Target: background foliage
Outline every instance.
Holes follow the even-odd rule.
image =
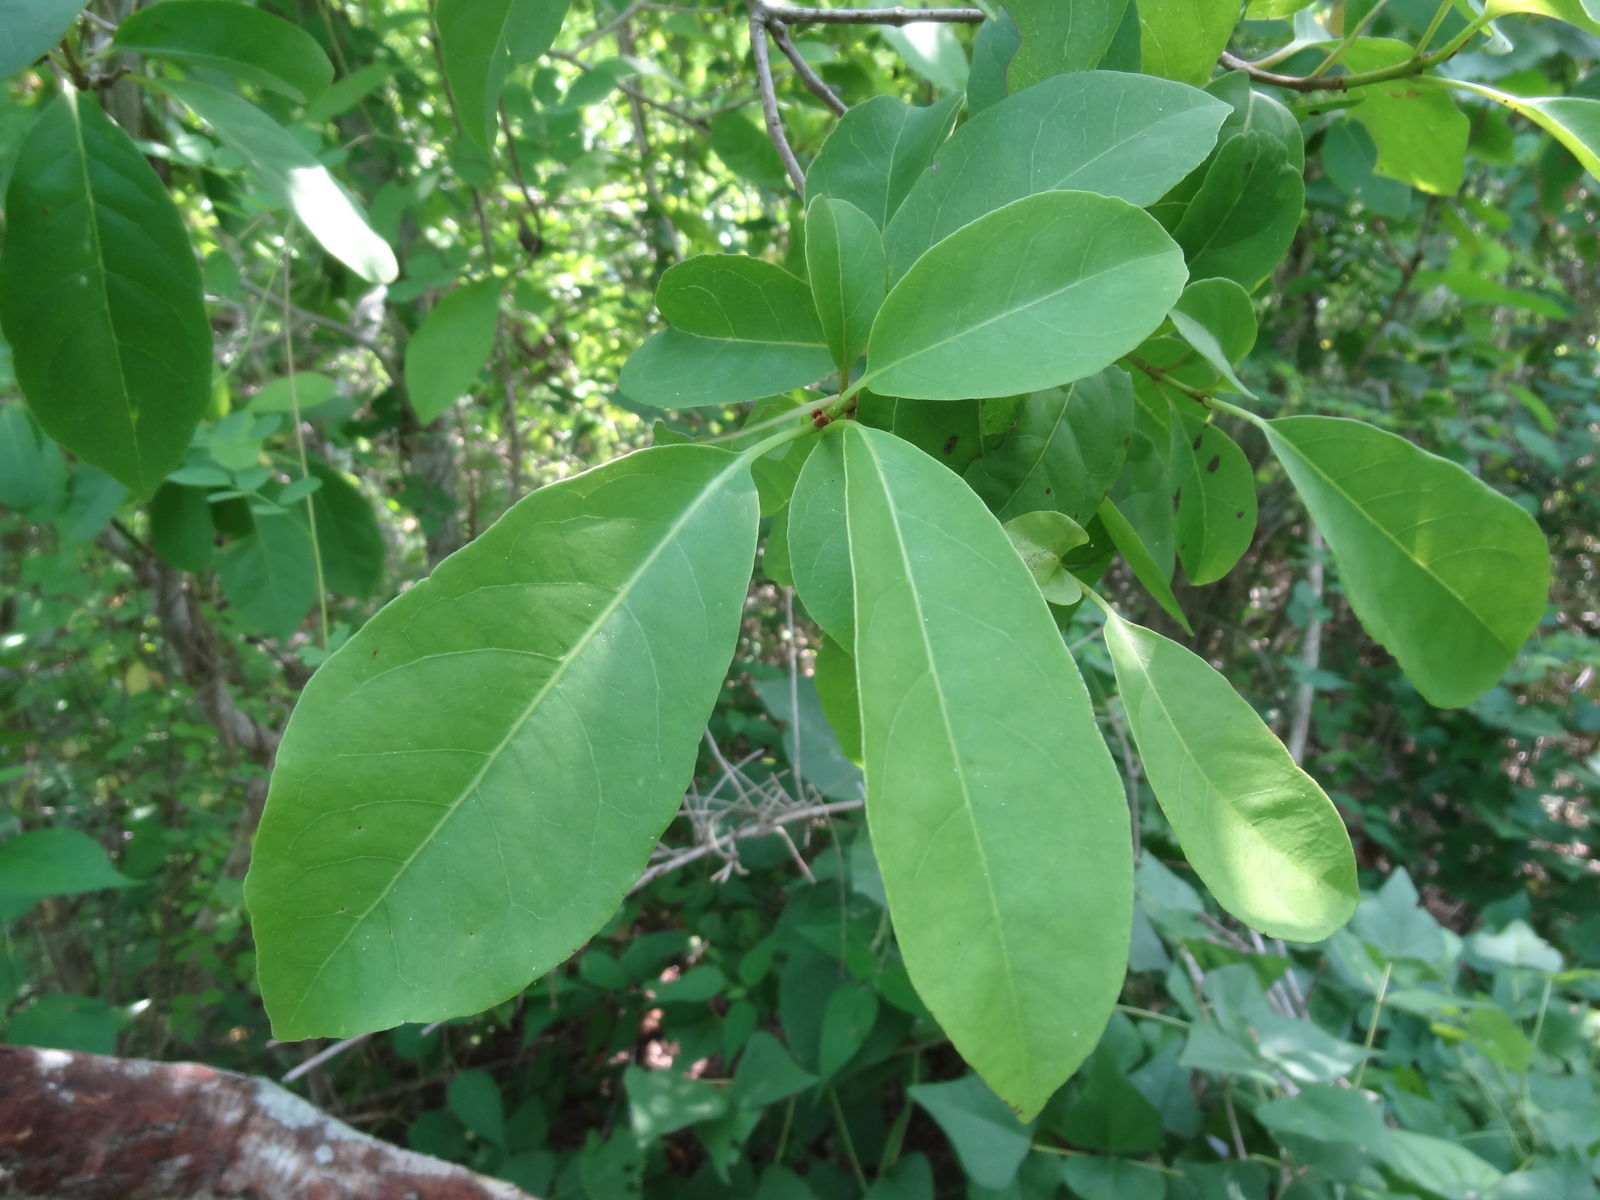
[[[619,391],[622,363],[654,327],[654,283],[690,254],[728,250],[803,267],[802,206],[763,123],[745,9],[735,4],[575,3],[559,33],[534,18],[507,26],[508,58],[474,47],[475,6],[267,1],[228,17],[280,16],[246,42],[187,1],[25,4],[38,24],[0,51],[0,183],[28,167],[25,136],[65,117],[60,80],[77,80],[86,140],[122,129],[156,182],[112,192],[131,227],[197,248],[210,349],[151,306],[121,341],[159,361],[132,373],[127,428],[97,427],[109,454],[92,467],[45,436],[0,356],[0,780],[0,1000],[5,1040],[218,1064],[293,1079],[350,1123],[550,1195],[1307,1197],[1592,1195],[1599,1168],[1600,916],[1588,829],[1600,762],[1597,554],[1594,125],[1556,141],[1509,106],[1434,91],[1426,122],[1396,86],[1343,97],[1285,92],[1305,138],[1305,206],[1285,208],[1291,250],[1254,303],[1259,335],[1238,376],[1269,412],[1356,415],[1461,463],[1535,515],[1552,548],[1555,582],[1546,619],[1504,679],[1466,709],[1433,709],[1355,623],[1343,586],[1258,431],[1230,424],[1258,488],[1259,519],[1242,566],[1208,587],[1173,584],[1193,640],[1118,566],[1100,585],[1120,606],[1218,665],[1323,783],[1354,834],[1365,899],[1348,929],[1293,950],[1239,927],[1201,896],[1132,754],[1116,676],[1097,639],[1073,641],[1143,830],[1133,947],[1120,1010],[1084,1069],[1025,1127],[964,1067],[909,986],[859,813],[860,777],[827,724],[830,645],[795,601],[772,539],[742,614],[737,661],[704,738],[694,786],[646,878],[589,948],[495,1011],[322,1047],[269,1040],[240,890],[278,732],[310,672],[392,595],[483,530],[523,493],[647,443],[732,430],[738,410],[715,405],[662,416]],[[1146,2],[1144,69],[1203,84],[1222,53],[1303,75],[1349,32],[1348,69],[1379,69],[1434,28],[1446,46],[1468,27],[1452,6],[1252,4],[1236,30],[1231,5],[1172,49],[1151,40],[1165,10]],[[793,28],[795,56],[851,106],[885,95],[927,104],[965,93],[968,114],[997,99],[995,24]],[[1463,43],[1447,70],[1511,97],[1597,97],[1595,23],[1576,4],[1491,4],[1497,26]],[[76,263],[65,207],[41,214],[7,203],[0,312],[13,339],[48,336]],[[837,118],[785,58],[773,64],[787,139],[811,168]],[[1047,79],[1053,5],[1017,3],[1023,70]],[[107,245],[108,274],[140,280],[142,241]],[[182,401],[200,432],[140,423]],[[121,385],[80,373],[57,385],[87,398]],[[911,428],[886,420],[930,450],[957,431]]]

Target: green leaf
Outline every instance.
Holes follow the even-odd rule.
[[[407,393],[419,421],[427,425],[447,411],[473,385],[493,349],[498,320],[501,285],[498,279],[484,279],[456,288],[438,302],[406,344],[404,370]]]
[[[398,276],[398,266],[390,245],[375,233],[354,202],[312,154],[282,126],[261,110],[235,95],[196,81],[168,81],[158,85],[194,112],[230,148],[244,159],[271,197],[290,208],[322,247],[369,283],[390,283]]]
[[[1220,55],[1225,49],[1240,15],[1238,0],[1139,0],[1137,8],[1141,29],[1142,69],[1151,74],[1198,85],[1208,81]]]
[[[970,465],[964,477],[1003,522],[1028,511],[1053,508],[1082,524],[1090,520],[1121,469],[1133,427],[1134,395],[1127,373],[1114,366],[1062,388],[1049,389],[1025,397],[1015,426],[1005,441]]]
[[[1167,1192],[1163,1175],[1152,1165],[1137,1161],[1077,1154],[1061,1162],[1062,1175],[1074,1195],[1084,1200],[1164,1200]]]
[[[1435,1194],[1455,1200],[1479,1200],[1503,1178],[1502,1172],[1487,1161],[1464,1147],[1442,1138],[1400,1129],[1390,1130],[1380,1147],[1379,1156],[1387,1167],[1408,1182]]]
[[[205,489],[167,482],[157,489],[149,504],[149,538],[158,554],[171,566],[188,571],[201,571],[212,565],[216,557],[214,521]]]
[[[99,843],[82,832],[66,828],[50,828],[16,835],[0,843],[0,900],[29,902],[42,897],[74,895],[96,890],[132,886],[136,881],[115,870]]]
[[[1114,501],[1107,496],[1096,511],[1110,539],[1139,581],[1163,609],[1192,637],[1193,631],[1181,609],[1171,588],[1169,573],[1160,567],[1147,544]]]
[[[817,195],[807,207],[805,226],[805,252],[812,297],[835,365],[845,374],[865,349],[872,324],[885,296],[886,270],[881,235],[869,216],[848,202]]]
[[[133,12],[119,23],[113,42],[114,49],[222,72],[238,82],[255,84],[305,103],[322,93],[332,82],[333,66],[315,38],[301,27],[263,10],[225,0],[164,0],[159,4]]]
[[[819,1081],[826,1084],[841,1070],[865,1043],[875,1024],[879,1008],[878,994],[869,985],[856,981],[846,981],[837,988],[829,998],[822,1020],[819,1053]]]
[[[1021,406],[1021,397],[1006,397],[983,400],[961,400],[931,404],[921,400],[910,400],[863,391],[857,396],[857,416],[863,424],[886,430],[909,442],[959,474],[972,464],[989,444],[1013,422],[1015,413]]]
[[[1008,396],[1060,385],[1096,373],[1135,347],[1158,326],[1180,294],[1186,277],[1180,251],[1152,217],[1125,201],[1085,192],[1051,191],[1027,197],[971,222],[927,252],[890,292],[872,329],[866,379],[881,393],[924,399]]]
[[[58,509],[63,501],[66,480],[65,465],[59,450],[42,432],[24,404],[10,403],[0,407],[0,504],[25,512],[36,510],[47,511]]]
[[[951,26],[944,23],[910,23],[901,27],[879,27],[878,32],[905,61],[909,68],[942,92],[959,96],[965,88],[968,71],[968,64],[962,43]],[[867,7],[880,8],[897,7],[897,0],[868,0]]]
[[[910,1096],[926,1110],[947,1136],[968,1178],[978,1186],[993,1189],[1008,1188],[1031,1149],[1031,1125],[1024,1125],[977,1075],[969,1075],[944,1083],[918,1084],[907,1089]]]
[[[666,408],[726,405],[760,398],[813,382],[830,373],[833,363],[811,294],[805,282],[772,263],[737,255],[701,255],[682,261],[665,271],[657,290],[657,307],[674,328],[657,333],[625,363],[620,382],[623,391],[637,403]]]
[[[757,123],[737,109],[717,114],[710,123],[709,146],[733,174],[749,183],[778,192],[787,192],[791,185],[786,169],[771,140]]]
[[[1448,86],[1482,95],[1534,122],[1564,145],[1591,175],[1600,180],[1600,100],[1580,97],[1550,97],[1538,98],[1520,97],[1479,84],[1460,80],[1448,80]]]
[[[984,110],[961,127],[922,173],[884,235],[893,278],[899,278],[928,249],[968,223],[1017,200],[1047,191],[1079,190],[1122,199],[1139,206],[1152,203],[1206,159],[1229,108],[1223,103],[1191,88],[1143,76],[1114,72],[1082,72],[1049,79]]]
[[[1088,542],[1090,535],[1075,521],[1061,512],[1041,510],[1020,515],[1006,522],[1004,529],[1046,600],[1053,604],[1064,606],[1076,604],[1082,598],[1082,590],[1077,580],[1065,569],[1062,559],[1071,550]]]
[[[1219,277],[1235,280],[1250,292],[1278,265],[1299,227],[1304,199],[1304,181],[1282,140],[1267,131],[1256,130],[1228,139],[1218,151],[1199,188],[1173,232],[1188,261],[1190,274],[1196,278]]]
[[[1120,1156],[1130,1156],[1150,1153],[1159,1148],[1164,1133],[1159,1111],[1128,1081],[1125,1071],[1104,1046],[1093,1056],[1080,1076],[1076,1099],[1063,1116],[1060,1127],[1061,1135],[1073,1146]]]
[[[1128,0],[1093,0],[1064,4],[1056,0],[1008,0],[1007,7],[1021,34],[1023,43],[1010,65],[1008,77],[1012,91],[1019,91],[1055,75],[1089,70],[1099,65],[1112,43],[1128,5]]]
[[[961,100],[956,95],[929,107],[917,108],[888,96],[876,96],[848,110],[829,136],[807,173],[807,196],[823,195],[849,202],[867,214],[881,228],[885,227],[924,172],[938,147],[949,133]]]
[[[312,543],[305,526],[287,514],[264,515],[252,514],[254,529],[250,535],[232,541],[217,554],[216,565],[224,595],[249,626],[281,639],[289,637],[299,626],[316,597],[316,575]]]
[[[1453,195],[1461,189],[1471,124],[1446,91],[1435,88],[1418,88],[1410,78],[1360,88],[1361,102],[1351,108],[1351,115],[1367,129],[1377,146],[1376,172],[1433,194]],[[1414,55],[1410,44],[1392,39],[1362,38],[1344,48],[1343,65],[1352,72],[1379,70],[1406,62]]]
[[[760,1109],[806,1090],[817,1083],[817,1077],[801,1068],[785,1046],[770,1033],[760,1030],[750,1037],[740,1058],[732,1091],[732,1097],[739,1107]]]
[[[1600,37],[1600,21],[1595,13],[1588,11],[1582,0],[1488,0],[1484,7],[1484,14],[1492,20],[1511,14],[1527,14],[1559,20]]]
[[[360,67],[332,84],[318,96],[302,113],[302,120],[309,125],[320,125],[346,112],[371,92],[395,76],[395,67],[392,61],[381,59]]]
[[[325,582],[329,590],[338,594],[359,599],[369,598],[383,583],[387,546],[372,507],[352,478],[325,462],[313,458],[309,463],[312,479],[321,484],[311,495]],[[303,515],[303,505],[296,510],[297,519]]]
[[[1550,581],[1550,553],[1537,524],[1526,512],[1456,464],[1426,452],[1402,438],[1355,420],[1297,415],[1263,423],[1267,438],[1333,553],[1351,606],[1367,631],[1393,654],[1410,680],[1430,703],[1443,708],[1469,705],[1499,680],[1544,612]]]
[[[1254,346],[1257,330],[1253,306],[1245,289],[1232,279],[1215,278],[1193,281],[1188,285],[1169,315],[1177,331],[1240,395],[1254,397],[1234,373],[1233,364],[1244,359]]]
[[[8,0],[6,19],[6,37],[0,44],[0,79],[4,79],[33,64],[59,42],[85,6],[82,0]]]
[[[1225,577],[1252,544],[1257,520],[1257,501],[1254,471],[1242,450],[1222,429],[1183,410],[1175,414],[1171,427],[1171,476],[1176,489],[1175,531],[1178,557],[1192,586],[1201,586]]]
[[[377,615],[312,677],[285,732],[245,891],[257,938],[262,993],[279,1037],[332,1036],[477,1012],[516,993],[537,975],[562,962],[611,915],[682,800],[699,742],[734,647],[754,551],[758,502],[746,462],[713,447],[673,446],[649,449],[536,491]],[[475,700],[441,708],[438,698],[465,688]]]
[[[79,457],[103,469],[140,495],[149,495],[181,460],[210,397],[211,333],[202,298],[200,275],[183,223],[163,184],[131,141],[88,98],[67,90],[42,112],[20,147],[6,198],[7,230],[0,266],[0,323],[12,348],[16,377],[44,433]]]
[[[1044,602],[998,522],[954,475],[894,436],[849,423],[838,436],[844,447],[849,544],[855,584],[856,640],[869,823],[905,964],[917,991],[963,1056],[1010,1105],[1030,1118],[1090,1052],[1116,1001],[1127,960],[1132,888],[1127,806],[1114,765],[1099,735],[1085,689]]]
[[[983,21],[974,38],[972,50],[972,63],[967,82],[966,101],[969,118],[1006,98],[1009,93],[1006,76],[1012,60],[1021,44],[1021,36],[1009,13],[1002,8],[997,18]]]
[[[440,57],[464,132],[481,147],[493,146],[499,98],[512,65],[540,57],[554,41],[565,18],[569,0],[438,0],[435,12]]]
[[[325,374],[310,371],[296,373],[269,382],[260,388],[247,402],[248,411],[258,414],[299,412],[304,414],[332,400],[337,393],[337,382]]]
[[[828,637],[845,648],[855,645],[854,598],[849,553],[849,537],[846,522],[845,473],[842,443],[835,436],[822,439],[803,465],[790,502],[787,532],[790,569],[797,594],[807,612]]]
[[[505,1118],[503,1100],[494,1079],[487,1071],[475,1069],[462,1072],[451,1079],[447,1087],[446,1099],[449,1110],[469,1129],[492,1144],[503,1148],[506,1144]]]
[[[1221,674],[1181,645],[1122,619],[1108,609],[1105,633],[1127,717],[1147,778],[1190,863],[1221,905],[1238,919],[1270,936],[1305,942],[1321,940],[1351,918],[1359,900],[1354,857],[1348,834],[1333,804]]]
[[[728,1108],[728,1098],[714,1084],[679,1074],[671,1070],[646,1070],[631,1064],[624,1069],[623,1082],[629,1105],[630,1121],[634,1135],[642,1144],[665,1136],[699,1122],[713,1120],[724,1115]]]

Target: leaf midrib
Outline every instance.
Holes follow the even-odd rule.
[[[932,647],[928,639],[927,626],[920,595],[915,585],[915,575],[902,531],[897,508],[893,501],[881,460],[867,438],[861,434],[859,439],[870,456],[885,499],[900,563],[906,579],[911,585],[910,592],[917,628],[939,706],[940,715],[956,778],[960,786],[963,811],[967,817],[994,923],[996,940],[1005,966],[1007,996],[1010,1001],[1014,1025],[1025,1038],[1027,1025],[1022,1015],[1019,996],[1014,983],[1016,977],[1005,925],[1001,919],[988,858],[976,819],[966,778],[959,767],[960,757]],[[857,636],[862,632],[858,622]]]
[[[710,480],[613,595],[517,717],[511,723],[505,736],[486,756],[481,767],[442,812],[435,825],[399,865],[388,883],[381,889],[364,911],[355,919],[312,974],[285,1025],[293,1027],[327,967],[388,896],[421,853],[433,843],[441,831],[481,785],[484,778],[512,742],[602,629],[623,606],[641,579],[713,496],[718,494],[730,476],[749,467],[745,459],[733,456],[727,466]]]

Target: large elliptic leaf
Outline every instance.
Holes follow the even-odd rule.
[[[1182,247],[1194,278],[1221,277],[1233,280],[1251,291],[1278,265],[1299,226],[1304,198],[1304,181],[1283,141],[1265,130],[1255,130],[1230,139],[1223,144],[1172,234]]]
[[[805,226],[805,251],[809,280],[819,319],[836,366],[846,373],[865,348],[873,321],[885,295],[886,269],[880,231],[867,215],[847,201],[817,195],[808,205]]]
[[[1407,676],[1430,703],[1444,708],[1469,705],[1499,680],[1544,612],[1550,581],[1550,556],[1543,536],[1531,515],[1456,464],[1426,452],[1402,438],[1355,420],[1298,415],[1261,423],[1269,441],[1334,554],[1346,593],[1361,624],[1394,655]]]
[[[682,261],[665,272],[657,289],[657,307],[672,326],[652,338],[625,363],[619,383],[627,396],[638,403],[667,408],[723,405],[757,399],[814,382],[830,373],[834,363],[807,283],[772,263],[737,255],[701,255]]]
[[[1600,180],[1600,100],[1581,97],[1520,97],[1468,81],[1450,80],[1448,86],[1485,96],[1539,125],[1565,146],[1592,176]]]
[[[1128,721],[1149,783],[1192,865],[1226,911],[1269,936],[1309,942],[1325,938],[1349,919],[1359,902],[1355,860],[1347,832],[1333,804],[1223,676],[1184,646],[1122,619],[1108,608],[1105,633]]]
[[[796,591],[808,614],[833,641],[844,647],[854,646],[854,599],[845,511],[845,477],[842,447],[837,437],[822,440],[807,458],[793,488],[786,528],[790,570]]]
[[[498,101],[511,67],[516,63],[530,61],[542,55],[554,41],[565,18],[570,0],[438,0],[435,13],[440,55],[462,129],[478,145],[487,147],[493,144]]]
[[[871,334],[866,380],[879,393],[924,399],[1012,396],[1056,386],[1096,373],[1139,344],[1159,325],[1181,292],[1186,276],[1181,252],[1153,218],[1127,201],[1086,192],[1052,191],[1026,197],[967,224],[926,253],[888,294]]]
[[[1175,413],[1171,427],[1171,477],[1175,490],[1175,520],[1176,552],[1190,583],[1198,587],[1224,577],[1250,547],[1257,523],[1257,501],[1254,470],[1238,444],[1214,424],[1181,412]]]
[[[181,459],[211,394],[211,339],[197,263],[178,213],[161,181],[131,141],[88,98],[67,90],[42,112],[20,147],[6,198],[7,229],[0,265],[0,322],[11,345],[18,382],[40,426],[58,443],[146,496]]]
[[[1088,70],[1098,66],[1113,41],[1128,6],[1128,0],[1076,0],[1071,4],[1056,0],[1009,0],[1007,5],[1023,41],[1009,68],[1008,81],[1014,93],[1055,75]]]
[[[369,282],[391,283],[398,274],[398,264],[388,243],[375,233],[350,197],[307,149],[267,114],[236,95],[195,81],[163,81],[160,85],[210,126],[221,140],[247,162],[269,194],[289,207],[323,248]]]
[[[333,1035],[467,1014],[503,1000],[570,955],[611,915],[676,810],[693,769],[696,748],[734,647],[755,544],[758,501],[746,462],[713,447],[679,445],[646,450],[533,493],[382,611],[316,673],[300,699],[280,750],[246,888],[257,940],[262,994],[279,1037]]]
[[[1142,0],[1137,7],[1141,28],[1142,67],[1148,73],[1198,85],[1208,80],[1239,19],[1240,7],[1236,0]]]
[[[332,82],[333,67],[317,40],[301,27],[263,10],[227,0],[164,0],[159,4],[132,12],[118,25],[113,48],[220,71],[237,81],[258,85],[306,102],[323,92]]]
[[[850,549],[855,586],[856,648],[869,826],[911,981],[962,1055],[1024,1119],[1031,1118],[1091,1051],[1113,1008],[1125,970],[1131,918],[1131,851],[1127,807],[1117,772],[1100,737],[1086,690],[1037,588],[999,523],[957,477],[895,436],[851,423],[842,430]]]
[[[7,0],[5,38],[0,41],[0,79],[4,79],[30,65],[50,50],[61,38],[85,5],[82,0]]]
[[[912,107],[888,96],[876,96],[850,109],[830,135],[807,172],[806,195],[824,195],[849,202],[866,213],[881,228],[887,225],[949,132],[961,99],[958,94],[927,108]]]
[[[987,452],[967,469],[965,479],[1003,522],[1035,510],[1055,509],[1082,524],[1089,521],[1122,468],[1133,426],[1134,394],[1127,373],[1115,366],[1063,388],[1049,389],[1025,397],[1016,424],[1002,445]]]
[[[457,288],[441,298],[406,344],[404,368],[407,395],[419,421],[426,424],[440,416],[471,388],[492,351],[499,316],[500,282],[494,279],[483,279]]]
[[[1217,130],[1230,111],[1228,105],[1193,88],[1136,74],[1095,71],[1056,76],[993,105],[962,126],[924,171],[885,233],[892,276],[902,276],[924,251],[971,221],[1022,198],[1052,190],[1079,190],[1117,197],[1139,206],[1151,204],[1204,160],[1214,144]]]
[[[1446,90],[1430,88],[1418,89],[1407,79],[1360,88],[1360,103],[1352,106],[1349,114],[1367,128],[1377,146],[1376,172],[1434,194],[1453,195],[1461,188],[1470,132],[1470,122]],[[1351,72],[1378,70],[1405,62],[1414,54],[1410,44],[1393,39],[1362,38],[1343,48],[1343,65]]]

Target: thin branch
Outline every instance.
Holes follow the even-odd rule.
[[[756,822],[723,835],[726,840],[737,840],[771,833],[786,825],[801,821],[822,818],[863,808],[863,800],[847,800],[795,809],[772,818]],[[640,890],[659,877],[717,851],[718,845],[707,843],[683,851],[648,868],[630,891],[630,895]]]
[[[757,0],[752,0],[749,34],[767,132],[783,163],[789,178],[803,199],[805,191],[805,178],[804,173],[789,143],[782,124],[771,67],[767,42],[767,9]]]
[[[952,7],[921,9],[895,7],[879,9],[840,9],[803,7],[786,4],[758,4],[759,13],[787,25],[822,24],[884,25],[899,27],[909,24],[929,22],[979,24],[987,18],[981,9]]]
[[[849,108],[828,86],[804,58],[796,47],[785,26],[780,21],[772,20],[767,23],[774,42],[791,63],[802,83],[837,115],[843,116]]]
[[[1436,52],[1427,54],[1415,53],[1408,59],[1382,68],[1336,76],[1311,75],[1303,76],[1284,75],[1267,70],[1260,65],[1225,52],[1219,58],[1220,65],[1230,70],[1242,71],[1254,81],[1304,93],[1334,91],[1344,92],[1361,87],[1418,76],[1452,58],[1479,32],[1488,17],[1481,17],[1469,23],[1463,31]]]

